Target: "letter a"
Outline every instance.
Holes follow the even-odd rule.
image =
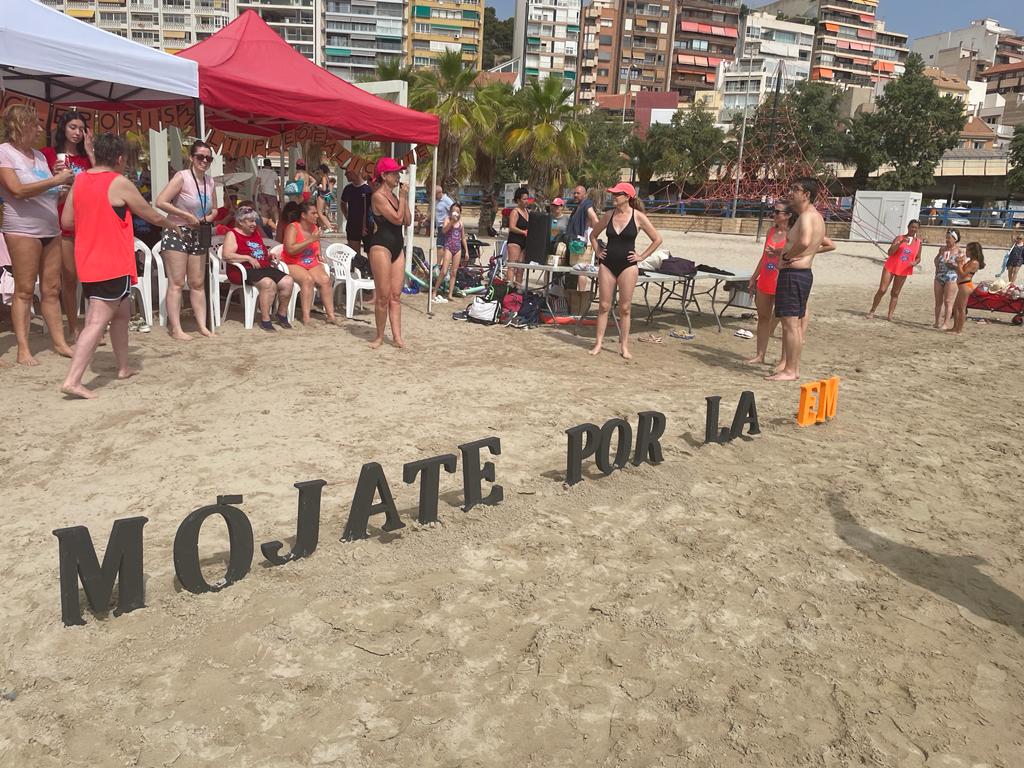
[[[373,462],[363,465],[352,502],[349,517],[341,539],[345,542],[368,538],[367,526],[369,517],[373,515],[383,513],[386,519],[382,529],[386,531],[398,530],[406,526],[400,520],[391,491],[382,467],[379,463]],[[379,493],[381,499],[380,503],[374,504],[374,500]]]
[[[743,391],[731,426],[731,438],[734,439],[742,435],[744,425],[748,425],[748,435],[760,435],[754,392],[750,391]]]

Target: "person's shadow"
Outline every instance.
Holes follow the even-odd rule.
[[[935,554],[919,548],[898,543],[864,528],[852,515],[838,496],[832,493],[828,501],[837,534],[844,542],[903,579],[926,589],[963,607],[979,617],[1003,624],[1024,637],[1024,600],[1003,587],[977,568],[987,561],[974,555],[959,556]]]

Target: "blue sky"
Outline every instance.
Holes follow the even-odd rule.
[[[1019,34],[1024,34],[1024,2],[1020,0],[980,0],[976,2],[961,0],[879,0],[879,17],[885,20],[890,29],[909,34],[911,39],[951,29],[967,26],[971,20],[983,17],[996,18],[1004,25],[1014,28]],[[486,5],[494,7],[499,18],[506,18],[513,15],[515,0],[487,0]],[[766,4],[767,0],[747,0],[747,4],[752,7]]]

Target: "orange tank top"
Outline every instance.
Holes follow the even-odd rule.
[[[74,249],[76,266],[79,279],[83,282],[96,282],[130,275],[133,285],[137,280],[137,274],[134,247],[134,235],[130,211],[126,209],[122,215],[115,211],[109,200],[109,187],[118,176],[115,172],[81,172],[75,177],[73,196],[75,245]]]

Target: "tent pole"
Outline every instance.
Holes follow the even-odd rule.
[[[413,269],[412,255],[415,244],[415,200],[417,177],[417,166],[415,153],[412,161],[408,167],[408,175],[407,206],[411,214],[410,224],[405,229],[406,255],[406,265],[408,273],[412,275]],[[411,147],[414,153],[417,145],[411,143]],[[395,144],[391,144],[393,158]],[[428,317],[430,309],[428,303]]]
[[[201,141],[205,141],[205,115],[203,106],[198,98],[194,98],[193,101],[195,116],[195,120],[196,138]]]
[[[436,145],[433,149],[432,170],[432,183],[427,193],[427,200],[430,211],[430,220],[431,224],[429,233],[428,264],[428,316],[432,314],[433,265],[436,260],[436,231],[438,222],[436,220],[436,203],[434,196],[437,183],[437,149]]]
[[[285,135],[283,130],[280,134],[280,152],[279,179],[280,187],[278,191],[278,215],[280,219],[280,211],[283,210],[283,190],[286,184],[285,145]]]

